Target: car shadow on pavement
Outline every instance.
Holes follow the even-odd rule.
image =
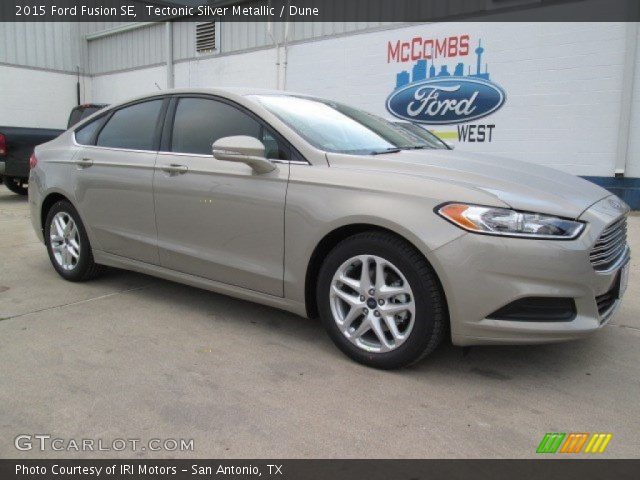
[[[12,194],[11,193],[4,195],[0,195],[0,204],[7,204],[28,203],[28,196],[19,195],[17,194]],[[0,185],[0,189],[4,188],[4,185]]]
[[[334,346],[326,334],[319,320],[303,318],[284,311],[173,282],[148,277],[150,287],[131,292],[141,303],[154,305],[160,315],[170,315],[171,311],[180,312],[179,322],[201,322],[206,318],[207,328],[211,327],[211,337],[208,341],[215,343],[217,332],[222,328],[238,331],[249,327],[259,336],[264,335],[263,340],[276,348],[294,350],[320,362],[340,363],[342,367],[349,365],[349,369],[371,370],[348,359]],[[486,381],[504,383],[512,380],[541,382],[580,375],[588,381],[594,366],[594,355],[601,355],[606,348],[605,341],[596,333],[593,337],[578,341],[544,345],[480,346],[467,349],[454,346],[446,339],[435,352],[414,366],[401,370],[383,373],[417,378],[450,376],[452,381]],[[132,273],[111,269],[106,278],[122,277],[124,282]]]

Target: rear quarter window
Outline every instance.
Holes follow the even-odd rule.
[[[77,143],[83,145],[93,145],[94,143],[95,135],[104,122],[104,118],[99,118],[83,126],[75,131],[75,138]]]

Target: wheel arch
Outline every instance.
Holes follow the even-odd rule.
[[[46,219],[49,211],[57,202],[62,201],[67,201],[76,208],[74,202],[67,196],[60,192],[56,191],[52,191],[45,196],[41,204],[40,211],[40,227],[44,236],[45,225]]]
[[[443,284],[437,271],[422,250],[406,235],[400,234],[390,229],[379,225],[368,223],[355,223],[345,225],[335,228],[326,234],[318,243],[312,253],[308,263],[305,278],[305,301],[307,316],[310,318],[318,318],[318,309],[315,292],[317,287],[318,275],[324,259],[331,250],[342,241],[352,236],[366,232],[379,232],[392,235],[404,241],[417,251],[430,267],[433,271],[445,303],[447,319],[447,326],[449,323],[449,311],[446,293],[444,289]]]

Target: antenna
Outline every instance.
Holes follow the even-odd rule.
[[[76,89],[77,101],[77,105],[81,105],[81,95],[80,74],[80,66],[76,65],[77,76]]]

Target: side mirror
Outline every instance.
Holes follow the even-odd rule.
[[[220,138],[212,144],[212,152],[214,157],[218,160],[244,163],[250,166],[255,171],[260,174],[267,173],[273,171],[276,167],[272,162],[265,157],[265,145],[259,140],[250,136],[232,136]]]

